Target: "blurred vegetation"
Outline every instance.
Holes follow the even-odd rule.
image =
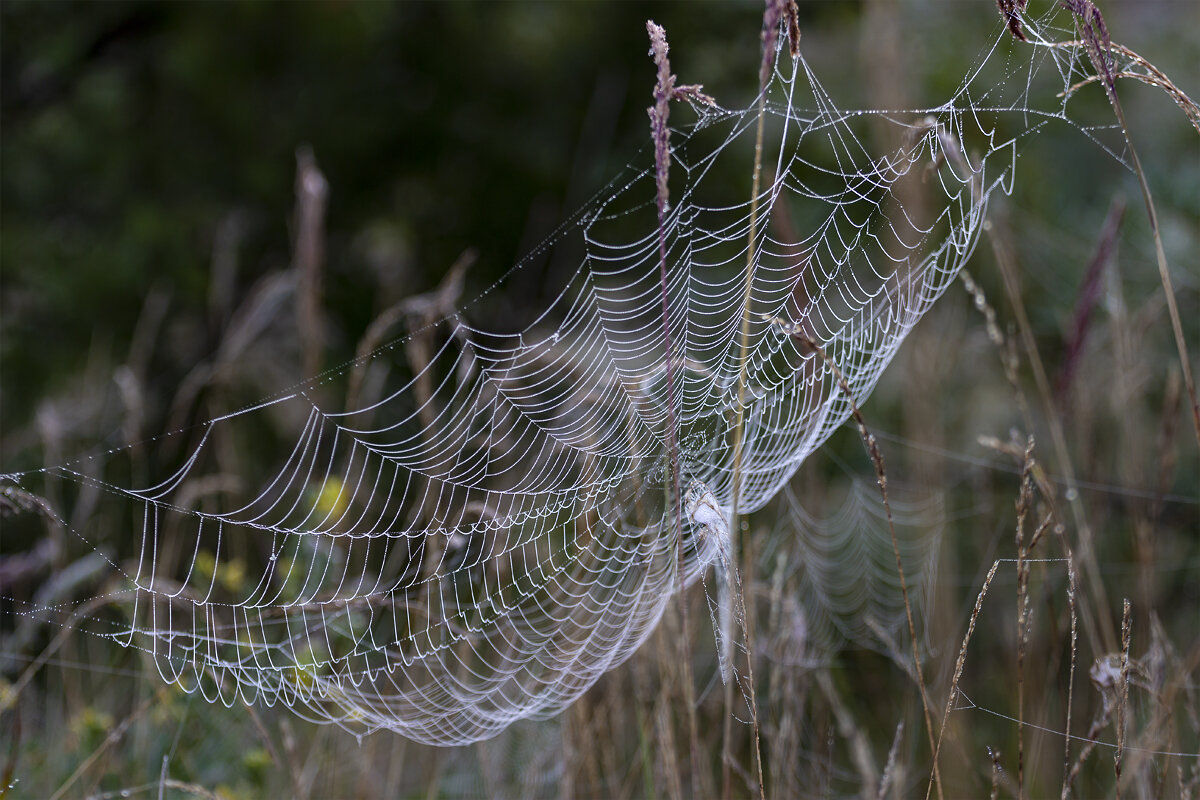
[[[329,184],[322,301],[325,368],[346,362],[376,315],[403,297],[432,289],[466,250],[477,251],[465,296],[492,284],[645,147],[653,67],[646,55],[645,18],[667,27],[675,72],[733,107],[747,106],[755,89],[760,3],[681,4],[523,3],[49,3],[6,0],[0,17],[0,471],[26,469],[185,427],[302,380],[285,331],[266,335],[222,387],[179,398],[199,364],[219,362],[231,328],[293,262],[292,223],[298,148],[309,147]],[[436,752],[381,733],[362,741],[275,710],[226,709],[163,687],[147,661],[86,635],[62,644],[0,720],[0,792],[15,778],[14,796],[97,796],[124,791],[173,796],[670,796],[676,779],[688,788],[685,714],[677,706],[673,617],[632,663],[616,671],[558,721],[524,724],[481,746]],[[1080,286],[1115,196],[1128,205],[1094,324],[1061,416],[1108,595],[1080,600],[1119,633],[1122,597],[1133,600],[1133,658],[1162,674],[1135,690],[1135,730],[1148,748],[1196,754],[1200,741],[1195,715],[1200,641],[1200,459],[1177,383],[1178,366],[1139,193],[1130,173],[1079,132],[1065,126],[1033,138],[1021,155],[1014,196],[993,210],[1020,268],[1021,297],[1050,376],[1060,370]],[[970,609],[993,558],[1012,558],[1019,461],[980,446],[978,437],[1032,433],[1052,486],[1062,473],[1025,353],[1016,353],[1031,431],[971,296],[954,288],[918,328],[864,410],[900,491],[944,495],[948,515],[924,629],[935,710],[940,712]],[[788,700],[766,708],[764,751],[773,796],[861,794],[869,783],[861,754],[873,760],[877,786],[899,721],[904,721],[892,791],[908,797],[924,791],[929,765],[917,692],[896,659],[851,649],[822,669],[805,670],[763,657],[763,696]],[[992,2],[802,2],[803,52],[840,107],[911,107],[943,100],[1001,28]],[[1156,200],[1193,358],[1200,349],[1200,138],[1169,100],[1149,86],[1120,85]],[[84,563],[91,550],[26,509],[4,518],[0,560],[34,552],[48,536],[55,549],[39,569],[8,578],[0,592],[0,697],[59,632],[55,627],[23,631],[11,605],[59,586],[56,604],[98,595],[104,567]],[[1110,33],[1164,70],[1193,98],[1200,96],[1200,10],[1185,0],[1105,4]],[[1037,566],[1026,706],[1045,726],[1060,730],[1069,642],[1062,564]],[[1014,716],[1015,571],[1001,565],[973,642],[963,687],[978,705]],[[1013,794],[1017,727],[1008,719],[969,710],[952,715],[954,739],[940,760],[949,796],[987,796],[999,756],[1003,796]],[[854,482],[874,479],[856,432],[846,428],[800,471],[793,487],[813,513],[831,513]],[[565,262],[539,252],[483,313],[514,327],[556,296]],[[118,558],[128,555],[128,521],[106,515],[97,497],[55,495],[46,497]],[[1058,794],[1062,736],[1026,732],[1027,795]],[[1080,645],[1072,732],[1083,737],[1106,700],[1086,678],[1092,663],[1114,651],[1112,640]],[[1176,797],[1199,768],[1196,758],[1161,758],[1129,787],[1137,796]],[[996,263],[983,244],[969,266],[1017,352],[1019,338]],[[708,766],[720,773],[721,691],[698,686]],[[1114,794],[1112,753],[1100,748],[1078,780],[1080,797]],[[691,596],[697,682],[714,674],[701,597]],[[750,522],[768,555],[791,535],[769,508]],[[1074,109],[1101,122],[1111,113],[1098,89]],[[131,455],[106,480],[156,468],[152,456]],[[764,605],[758,635],[764,654],[789,645],[773,639]],[[1159,706],[1171,702],[1171,733],[1149,730]],[[737,759],[749,765],[749,730],[738,723]],[[1062,558],[1057,539],[1035,557]],[[765,586],[775,567],[764,558],[758,573]],[[254,439],[270,450],[273,431]]]
[[[202,322],[209,299],[213,243],[223,222],[235,221],[238,296],[260,277],[290,261],[289,222],[297,146],[310,145],[334,190],[328,216],[327,307],[336,325],[339,363],[376,313],[403,295],[428,290],[468,246],[481,253],[471,281],[485,286],[553,230],[567,213],[597,190],[644,138],[644,79],[653,69],[642,62],[645,15],[664,12],[680,40],[696,29],[754,25],[755,9],[721,4],[697,10],[554,4],[276,4],[30,3],[12,2],[3,11],[4,309],[3,356],[6,372],[23,378],[6,388],[3,427],[13,431],[38,402],[77,374],[91,345],[117,352],[129,340],[148,292],[168,294],[174,317]],[[185,350],[155,369],[161,396],[214,344],[211,324],[174,332]],[[743,75],[755,54],[733,41],[715,51],[712,75]],[[536,268],[521,291],[532,309],[547,290]]]

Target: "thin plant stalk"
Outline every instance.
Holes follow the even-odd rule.
[[[120,740],[132,724],[153,707],[159,706],[167,695],[171,688],[171,683],[163,686],[153,695],[147,698],[140,704],[120,723],[106,736],[100,744],[75,770],[50,798],[50,800],[58,800],[66,795],[66,793],[85,771],[93,765],[109,748]]]
[[[1105,607],[1107,596],[1096,559],[1092,532],[1084,511],[1077,479],[1067,445],[1061,418],[1055,405],[1049,380],[1039,352],[1017,283],[1015,257],[1008,244],[997,232],[998,225],[994,224],[987,230],[1010,304],[1016,317],[1023,348],[1031,366],[1050,432],[1056,458],[1067,485],[1067,498],[1078,530],[1083,560],[1088,575],[1090,592],[1100,607]],[[1106,649],[1115,644],[1116,634],[1107,615],[1099,615],[1100,630],[1096,629],[1094,620],[1085,617],[1085,625],[1094,650]]]
[[[1074,560],[1073,553],[1068,549],[1067,555],[1068,575],[1068,601],[1071,623],[1071,645],[1067,700],[1064,745],[1064,775],[1060,800],[1067,800],[1069,792],[1068,777],[1070,773],[1070,763],[1071,725],[1073,705],[1073,691],[1076,662],[1078,629],[1076,605],[1077,599],[1077,577],[1074,567]]]
[[[688,96],[706,99],[697,86],[675,87],[676,79],[670,69],[665,29],[649,20],[646,24],[651,43],[651,52],[657,68],[657,80],[654,91],[655,104],[648,109],[655,150],[657,231],[662,312],[663,343],[666,361],[666,395],[668,460],[671,472],[670,501],[673,507],[678,547],[677,578],[682,630],[680,639],[683,692],[688,717],[692,790],[700,792],[699,739],[688,639],[689,631],[687,600],[682,578],[683,548],[682,523],[683,518],[677,426],[674,408],[674,355],[670,329],[669,291],[667,275],[666,220],[669,204],[669,170],[670,154],[668,118],[670,100]]]
[[[985,227],[1010,304],[1016,317],[1022,344],[1030,363],[1051,434],[1055,455],[1066,481],[1068,502],[1078,531],[1090,588],[1099,605],[1103,607],[1107,605],[1105,592],[1094,550],[1091,530],[1084,513],[1077,480],[1067,446],[1061,419],[1053,400],[1050,383],[1033,335],[1017,283],[1016,257],[1007,240],[1000,232],[1001,225],[995,222]],[[950,138],[943,139],[947,158],[973,173],[977,172],[970,164],[966,153]],[[1101,649],[1101,633],[1090,615],[1085,615],[1084,622],[1093,650]],[[1005,371],[1008,378],[1018,390],[1018,399],[1027,414],[1027,409],[1015,378],[1015,367],[1010,356],[1005,355]],[[1115,633],[1107,616],[1101,615],[1104,643],[1115,644]],[[986,313],[989,323],[989,338],[999,345],[1002,341],[998,327],[994,325],[994,315]],[[984,295],[972,280],[966,279],[967,286],[977,300]],[[979,192],[974,180],[971,184],[973,193]],[[1046,499],[1051,502],[1052,496],[1047,494]]]
[[[1166,299],[1185,385],[1191,406],[1194,429],[1198,445],[1200,445],[1200,408],[1180,316],[1162,241],[1156,209],[1145,173],[1132,140],[1122,107],[1113,91],[1112,95],[1114,107],[1129,150],[1147,211],[1154,239],[1157,264]]]
[[[964,669],[968,645],[973,635],[982,605],[1001,561],[997,560],[993,562],[984,580],[969,621],[957,659],[933,754],[933,759],[936,771],[943,739],[949,716],[957,696],[958,686]],[[932,776],[927,786],[926,800],[930,797],[933,786]]]
[[[1124,111],[1116,90],[1116,75],[1110,62],[1114,48],[1101,12],[1090,0],[1067,0],[1062,4],[1075,15],[1083,41],[1063,44],[1082,46],[1091,60],[1112,107],[1125,140],[1146,208],[1155,244],[1156,259],[1169,313],[1184,380],[1191,406],[1194,430],[1198,445],[1200,445],[1200,409],[1174,290],[1162,242],[1157,213],[1152,194],[1128,125]],[[1178,90],[1171,92],[1168,88],[1167,93],[1187,112],[1196,105]]]
[[[1016,578],[1017,582],[1017,723],[1017,794],[1018,800],[1024,796],[1024,762],[1025,758],[1024,737],[1024,715],[1025,681],[1024,667],[1026,644],[1028,633],[1028,618],[1029,610],[1028,589],[1029,567],[1027,560],[1030,545],[1025,540],[1025,519],[1033,498],[1033,487],[1032,474],[1034,467],[1033,453],[1034,441],[1030,435],[1024,454],[1017,508],[1016,546],[1017,550]]]
[[[1002,770],[1000,763],[1000,753],[988,746],[988,752],[992,763],[991,778],[991,790],[989,796],[990,800],[998,800],[999,796],[1000,781]]]
[[[1115,724],[1117,741],[1114,765],[1115,773],[1115,797],[1120,800],[1121,793],[1122,764],[1126,741],[1127,719],[1128,715],[1129,659],[1132,629],[1131,602],[1126,598],[1123,602],[1121,667],[1118,691],[1117,715]]]
[[[795,333],[796,337],[816,355],[832,372],[839,388],[847,398],[861,437],[874,465],[887,520],[908,624],[913,659],[921,700],[931,757],[937,752],[929,700],[922,666],[909,593],[887,490],[887,476],[883,457],[875,438],[869,431],[851,390],[842,372],[817,343],[801,333]],[[944,798],[937,758],[933,758],[933,778],[940,800]]]
[[[759,79],[759,92],[756,111],[756,128],[747,245],[746,275],[744,289],[739,344],[738,374],[729,527],[730,534],[741,547],[735,547],[735,554],[742,551],[746,581],[753,585],[752,556],[745,551],[738,522],[745,430],[746,387],[752,293],[755,270],[755,256],[758,231],[758,203],[761,186],[762,158],[765,124],[765,108],[766,90],[775,56],[775,46],[782,21],[787,21],[791,55],[798,55],[799,30],[794,0],[768,0],[762,28],[763,48]],[[753,667],[752,622],[748,614],[743,617],[743,633],[746,643],[750,700],[756,765],[760,797],[765,798],[759,727]],[[731,756],[730,747],[732,735],[732,681],[725,688],[725,708],[723,740],[722,776],[723,798],[730,798],[732,790]],[[744,609],[744,598],[740,598]]]
[[[902,719],[898,722],[882,775],[877,795],[875,800],[884,800],[891,786],[896,766],[897,753],[901,742],[904,726],[904,721]]]
[[[323,345],[321,314],[322,294],[322,272],[324,261],[324,221],[329,191],[328,183],[318,167],[311,148],[304,146],[297,151],[295,232],[294,253],[295,268],[298,276],[298,289],[296,297],[296,312],[301,341],[304,374],[307,379],[317,375],[320,369]]]

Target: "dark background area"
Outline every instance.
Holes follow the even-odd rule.
[[[729,108],[746,106],[752,94],[758,3],[607,4],[603,3],[387,4],[26,3],[4,3],[0,108],[4,123],[0,277],[3,281],[3,335],[0,350],[6,382],[0,429],[12,431],[79,370],[90,347],[117,351],[129,340],[149,291],[168,295],[173,315],[200,318],[213,306],[212,259],[221,224],[229,222],[237,264],[233,293],[240,297],[261,275],[288,266],[296,148],[310,145],[332,189],[327,221],[326,299],[336,346],[325,366],[338,364],[375,314],[400,297],[430,288],[466,248],[479,251],[470,283],[485,287],[538,244],[644,145],[652,65],[645,53],[644,20],[651,16],[667,27],[680,80],[702,83]],[[959,47],[960,23],[992,29],[985,3],[914,3],[891,38],[903,51],[905,103],[941,102],[982,47]],[[821,76],[843,107],[869,104],[876,41],[861,29],[861,4],[823,2],[800,4],[810,60],[829,53],[834,66]],[[1185,77],[1196,62],[1195,10],[1182,1],[1116,5],[1109,20],[1135,50],[1152,44],[1166,73]],[[1109,176],[1070,162],[1084,142],[1055,140],[1056,152],[1029,156],[1062,168],[1043,177],[1035,166],[1020,176],[1047,206],[1064,209],[1070,223],[1086,227],[1107,200],[1096,186]],[[1148,162],[1166,206],[1183,212],[1186,226],[1200,215],[1194,163],[1182,155]],[[163,393],[212,346],[213,321],[182,333],[176,363],[155,364]],[[516,304],[536,309],[555,293],[563,276],[536,262],[517,279]],[[1146,126],[1147,148],[1187,146],[1189,131]]]

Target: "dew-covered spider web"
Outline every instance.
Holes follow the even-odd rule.
[[[783,45],[765,90],[760,196],[749,197],[759,110],[676,105],[672,117],[664,302],[652,147],[567,222],[545,247],[571,243],[584,253],[560,292],[534,323],[518,331],[487,330],[472,317],[480,297],[457,299],[457,283],[429,301],[424,327],[283,394],[206,422],[169,470],[147,483],[100,481],[94,458],[3,477],[34,492],[45,478],[102,490],[100,502],[127,505],[139,543],[136,559],[110,558],[120,583],[103,599],[121,612],[103,616],[88,608],[23,606],[16,613],[64,623],[150,655],[163,679],[214,702],[288,705],[300,715],[362,733],[385,728],[426,743],[456,745],[492,737],[518,719],[553,717],[646,641],[674,596],[730,556],[728,517],[737,479],[738,514],[749,514],[778,496],[801,463],[847,420],[853,401],[863,403],[910,330],[954,279],[977,245],[991,197],[1011,185],[1022,141],[1045,124],[1068,121],[1069,86],[1092,74],[1080,50],[1050,46],[1070,33],[1027,24],[1031,44],[1014,42],[1001,30],[952,94],[936,106],[908,110],[842,109],[817,80],[818,68]],[[812,618],[818,604],[844,623],[876,601],[834,581],[813,546],[798,606]],[[261,442],[274,466],[236,477],[236,488],[201,503],[198,485],[220,479],[218,450],[227,442]],[[867,125],[894,127],[903,146],[883,153],[868,146]],[[256,434],[265,419],[293,421],[293,436],[283,444]],[[330,404],[320,387],[341,381],[353,387],[347,404]],[[931,200],[920,209],[904,204],[904,187],[916,182]],[[862,636],[862,621],[828,633],[829,641]],[[740,475],[734,471],[735,426],[744,423]],[[1070,123],[1103,143],[1112,130]],[[98,536],[82,523],[73,531],[87,543]]]
[[[846,645],[883,652],[905,667],[912,663],[904,654],[908,648],[902,592],[885,509],[877,486],[856,479],[842,499],[824,513],[810,512],[791,486],[784,487],[779,498],[781,512],[762,558],[762,580],[779,599],[768,652],[774,663],[794,667],[824,666]],[[947,520],[942,495],[889,487],[889,506],[900,552],[906,567],[906,581],[911,604],[916,608],[929,608],[938,562],[938,549]]]

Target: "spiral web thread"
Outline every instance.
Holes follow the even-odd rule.
[[[697,123],[672,132],[671,207],[666,219],[669,337],[664,337],[653,165],[630,169],[561,229],[555,242],[581,242],[585,256],[557,299],[534,324],[513,335],[471,327],[470,304],[432,320],[420,358],[400,358],[416,339],[400,340],[332,373],[333,378],[369,373],[348,412],[322,407],[312,384],[206,423],[198,443],[162,482],[139,488],[101,483],[78,463],[3,477],[22,486],[46,476],[97,486],[136,511],[141,556],[114,566],[125,582],[109,599],[125,610],[121,622],[86,619],[81,628],[151,655],[163,679],[213,701],[287,705],[303,716],[361,733],[385,728],[431,744],[460,744],[492,737],[520,718],[551,718],[637,649],[653,630],[676,591],[693,583],[729,550],[728,531],[694,509],[729,511],[751,198],[729,196],[730,177],[749,174],[756,112],[704,107]],[[1043,46],[1024,47],[1006,63],[1002,35],[944,106],[907,112],[842,111],[824,91],[803,57],[780,56],[766,90],[766,145],[753,255],[739,514],[754,512],[781,491],[802,461],[848,418],[850,404],[831,370],[804,342],[818,342],[861,405],[910,330],[955,277],[977,244],[989,197],[1011,180],[1020,139],[1049,120],[1065,120],[1066,97],[1042,112],[1027,106],[1036,75],[1048,70],[1062,87],[1086,74],[1074,53]],[[214,473],[214,440],[256,430],[264,415],[300,421],[272,471],[239,477],[254,489],[224,509],[197,508],[195,484]],[[905,129],[907,145],[895,153],[871,154],[861,139],[867,117]],[[919,180],[934,199],[919,220],[899,202],[901,186]],[[72,609],[27,607],[17,612],[61,621]],[[1000,60],[1002,82],[981,89],[979,75]],[[831,604],[835,595],[810,579],[811,602]],[[671,500],[673,485],[688,488],[688,503]],[[1019,132],[997,134],[1001,116]]]

